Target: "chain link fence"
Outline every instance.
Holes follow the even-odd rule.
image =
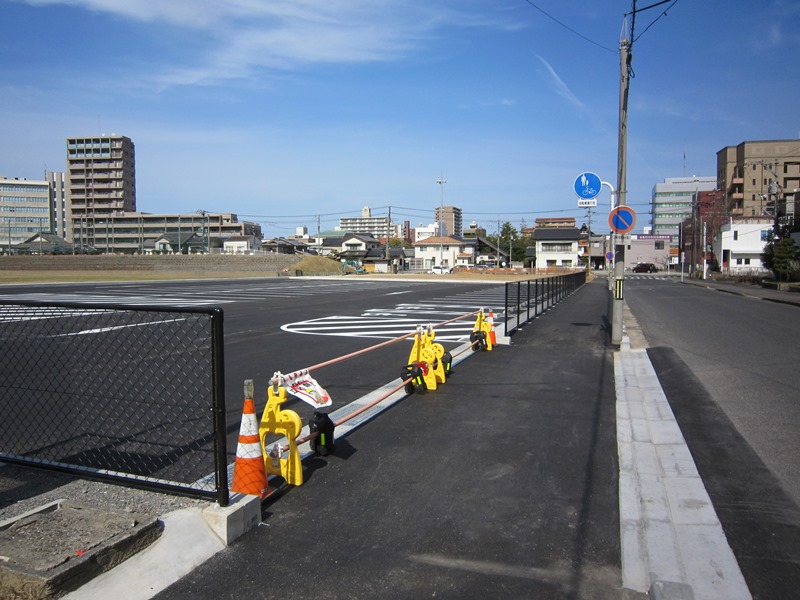
[[[16,302],[0,304],[0,345],[3,359],[0,364],[0,461],[74,473],[86,477],[121,482],[128,485],[210,499],[224,506],[228,503],[226,460],[222,310],[186,308]]]

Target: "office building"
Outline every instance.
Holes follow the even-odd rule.
[[[0,176],[0,240],[0,246],[5,251],[10,252],[14,245],[23,242],[34,235],[41,232],[49,232],[51,227],[50,222],[51,217],[50,206],[50,184],[43,180],[30,180]]]
[[[680,226],[684,219],[691,218],[693,214],[693,208],[698,201],[700,192],[715,190],[718,180],[714,177],[694,177],[667,178],[661,183],[656,184],[652,190],[651,209],[651,234],[657,236],[673,236],[672,239],[677,243]]]
[[[717,186],[725,193],[727,206],[730,216],[736,217],[767,216],[775,218],[782,224],[793,222],[800,197],[800,139],[794,140],[746,141],[736,146],[726,147],[717,152]]]
[[[94,238],[95,224],[101,221],[106,222],[127,212],[136,212],[135,155],[135,147],[130,138],[115,134],[101,136],[67,138],[67,199],[73,231],[72,242],[85,246],[98,246]]]
[[[92,240],[91,244],[82,244],[102,253],[142,254],[154,239],[170,235],[175,237],[179,248],[181,239],[186,239],[193,234],[201,238],[206,252],[220,252],[225,238],[248,236],[262,237],[260,224],[247,221],[239,223],[237,215],[231,213],[220,214],[201,211],[196,213],[180,214],[153,214],[137,212],[125,212],[119,215],[95,220],[91,231],[81,229],[82,223],[77,220],[75,234],[76,245],[81,245],[80,240]]]

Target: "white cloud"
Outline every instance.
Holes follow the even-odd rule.
[[[562,79],[558,75],[551,65],[543,58],[537,55],[537,57],[545,67],[550,76],[555,88],[556,92],[574,106],[582,113],[586,113],[587,111],[586,105],[573,93]]]
[[[397,60],[425,44],[440,26],[478,26],[480,14],[459,13],[442,4],[411,0],[219,0],[25,0],[28,4],[39,7],[61,5],[112,15],[119,18],[180,28],[183,34],[196,35],[203,49],[192,64],[165,65],[154,78],[160,86],[210,84],[250,77],[259,69],[288,70],[316,64],[349,63]],[[493,20],[484,22],[482,26],[503,27],[502,23]]]

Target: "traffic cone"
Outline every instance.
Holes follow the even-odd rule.
[[[268,483],[264,464],[254,403],[253,398],[246,398],[244,404],[231,491],[246,494],[259,496],[263,499],[271,493]]]
[[[497,346],[496,335],[494,328],[494,322],[493,313],[494,312],[490,311],[487,321],[491,325],[491,329],[489,333],[490,339],[492,346]]]

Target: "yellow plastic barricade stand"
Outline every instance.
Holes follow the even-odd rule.
[[[491,333],[493,329],[493,324],[486,319],[482,308],[478,313],[474,327],[470,337],[471,346],[473,351],[477,351],[484,350],[491,351],[493,346],[491,339]]]
[[[493,335],[493,323],[488,320],[484,319],[481,324],[481,329],[485,335],[486,341],[486,350],[491,351],[494,345],[492,341]]]
[[[427,390],[431,391],[437,389],[437,381],[433,369],[433,364],[436,358],[435,353],[430,346],[430,340],[427,334],[423,330],[421,326],[418,326],[414,339],[414,343],[409,358],[408,364],[416,364],[420,365],[423,371],[423,377]]]
[[[437,389],[437,378],[434,371],[433,365],[436,359],[436,355],[432,347],[426,347],[422,349],[420,354],[423,362],[423,379],[428,390],[433,391]]]
[[[283,477],[288,484],[298,486],[303,484],[303,475],[301,458],[296,445],[296,439],[302,430],[302,422],[298,414],[290,410],[282,410],[281,406],[287,399],[286,388],[274,382],[268,389],[268,401],[263,413],[259,427],[259,433],[266,472]],[[288,455],[284,456],[284,452],[277,442],[268,448],[266,442],[266,436],[271,433],[279,436],[284,435],[289,443]]]
[[[432,364],[432,368],[436,382],[441,385],[446,382],[446,376],[442,359],[444,355],[445,351],[444,347],[438,343],[434,343],[435,337],[435,333],[430,324],[425,335],[428,346],[434,351],[434,360]]]
[[[411,350],[409,357],[408,364],[412,364],[417,363],[421,361],[421,352],[423,345],[423,334],[421,326],[418,326],[416,333],[414,337],[414,343]]]

